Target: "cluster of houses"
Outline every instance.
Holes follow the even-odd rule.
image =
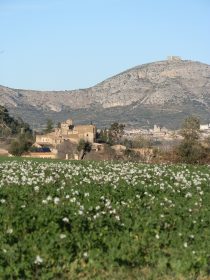
[[[50,145],[54,147],[55,147],[59,144],[60,144],[66,140],[68,140],[72,142],[77,143],[82,139],[91,143],[94,143],[96,136],[96,126],[94,125],[73,125],[73,120],[69,119],[64,122],[61,123],[59,128],[55,128],[54,131],[43,135],[36,135],[36,144],[41,145]]]
[[[155,124],[153,129],[144,129],[140,128],[136,129],[125,130],[125,134],[128,138],[132,138],[138,135],[143,135],[150,138],[162,140],[168,140],[168,141],[176,139],[181,139],[181,137],[179,131],[180,130],[170,130],[166,128]]]
[[[60,124],[60,126],[53,131],[49,133],[36,135],[36,140],[33,146],[36,148],[36,151],[30,152],[29,157],[46,158],[57,158],[58,154],[58,146],[67,141],[74,144],[78,144],[80,140],[88,141],[92,146],[92,150],[98,152],[103,152],[104,148],[103,144],[96,143],[96,136],[97,130],[95,125],[74,125],[72,119],[68,119]],[[121,145],[112,145],[113,152],[119,155],[123,153],[126,147]],[[165,132],[157,127],[156,126],[157,133],[165,135]],[[74,153],[74,159],[79,159],[79,153]],[[146,149],[139,149],[138,151],[144,155]],[[66,153],[66,159],[70,158]],[[134,131],[138,133],[137,134],[142,132],[140,131]],[[125,137],[129,136],[125,132]],[[148,153],[147,148],[146,153]],[[151,152],[149,150],[149,155]]]
[[[58,146],[65,142],[72,143],[77,146],[81,139],[92,144],[92,150],[97,152],[105,150],[103,144],[96,143],[96,135],[97,131],[96,126],[92,124],[84,125],[74,125],[72,119],[68,119],[61,123],[59,127],[55,128],[52,132],[44,134],[40,134],[36,135],[36,139],[34,145],[33,144],[34,149],[27,155],[28,157],[47,158],[57,158],[58,154]],[[165,145],[169,142],[180,140],[182,137],[179,131],[169,130],[164,127],[154,125],[154,129],[144,129],[140,128],[136,129],[128,129],[124,130],[126,139],[134,139],[137,135],[142,135],[151,139],[161,140]],[[203,139],[210,136],[210,124],[201,124],[200,127],[201,136]],[[126,147],[121,145],[116,145],[112,147],[117,152],[123,152]],[[4,149],[0,149],[0,154],[5,155],[9,153]],[[79,159],[78,153],[74,153],[74,159]],[[66,159],[68,159],[68,155],[66,153]]]
[[[54,129],[52,132],[45,134],[36,135],[36,139],[34,145],[33,145],[36,149],[36,151],[32,152],[31,152],[29,156],[33,157],[56,158],[58,150],[57,151],[57,146],[61,144],[66,141],[70,141],[71,143],[78,144],[80,140],[83,140],[92,144],[94,144],[96,137],[96,126],[91,124],[89,125],[74,125],[72,119],[69,119],[61,123],[59,127]],[[78,155],[76,153],[75,155],[75,159],[78,159]]]
[[[128,138],[132,138],[138,135],[144,135],[145,137],[149,137],[155,139],[164,140],[168,140],[168,141],[176,139],[178,140],[182,139],[182,136],[180,134],[180,130],[170,130],[166,128],[155,124],[153,128],[153,129],[134,128],[125,130],[125,134]],[[200,127],[201,137],[204,138],[209,136],[210,134],[210,123],[208,124],[201,124]]]

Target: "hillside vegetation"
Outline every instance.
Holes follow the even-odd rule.
[[[26,133],[26,131],[30,131],[29,125],[25,123],[22,119],[16,119],[9,114],[8,110],[4,107],[0,105],[0,136],[5,137],[19,134],[20,133],[22,128]]]

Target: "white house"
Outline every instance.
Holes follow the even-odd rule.
[[[204,125],[200,125],[200,130],[202,131],[209,130],[210,128],[210,124],[202,124]]]

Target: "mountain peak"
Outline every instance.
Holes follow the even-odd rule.
[[[49,116],[57,122],[68,117],[69,113],[80,122],[90,120],[101,126],[109,125],[112,121],[118,121],[135,126],[147,125],[151,126],[157,122],[170,127],[178,127],[183,119],[190,114],[197,114],[203,120],[209,119],[210,109],[210,66],[204,63],[188,60],[183,60],[178,57],[171,56],[166,60],[149,63],[136,66],[112,77],[88,89],[69,91],[44,91],[17,90],[0,86],[0,103],[8,108],[15,115],[19,115],[26,121],[31,122],[43,123]]]

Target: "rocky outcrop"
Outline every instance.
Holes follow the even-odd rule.
[[[201,117],[203,121],[209,119],[210,109],[210,66],[202,63],[186,60],[166,60],[142,65],[135,67],[108,79],[92,87],[87,89],[68,91],[36,91],[30,90],[12,89],[0,86],[0,104],[5,106],[14,114],[21,116],[25,121],[39,123],[43,123],[46,119],[50,117],[55,120],[62,120],[71,115],[79,121],[86,118],[102,126],[108,125],[113,120],[120,121],[134,126],[141,125],[146,125],[150,126],[158,121],[172,127],[177,126],[182,118],[187,115],[193,113]]]

